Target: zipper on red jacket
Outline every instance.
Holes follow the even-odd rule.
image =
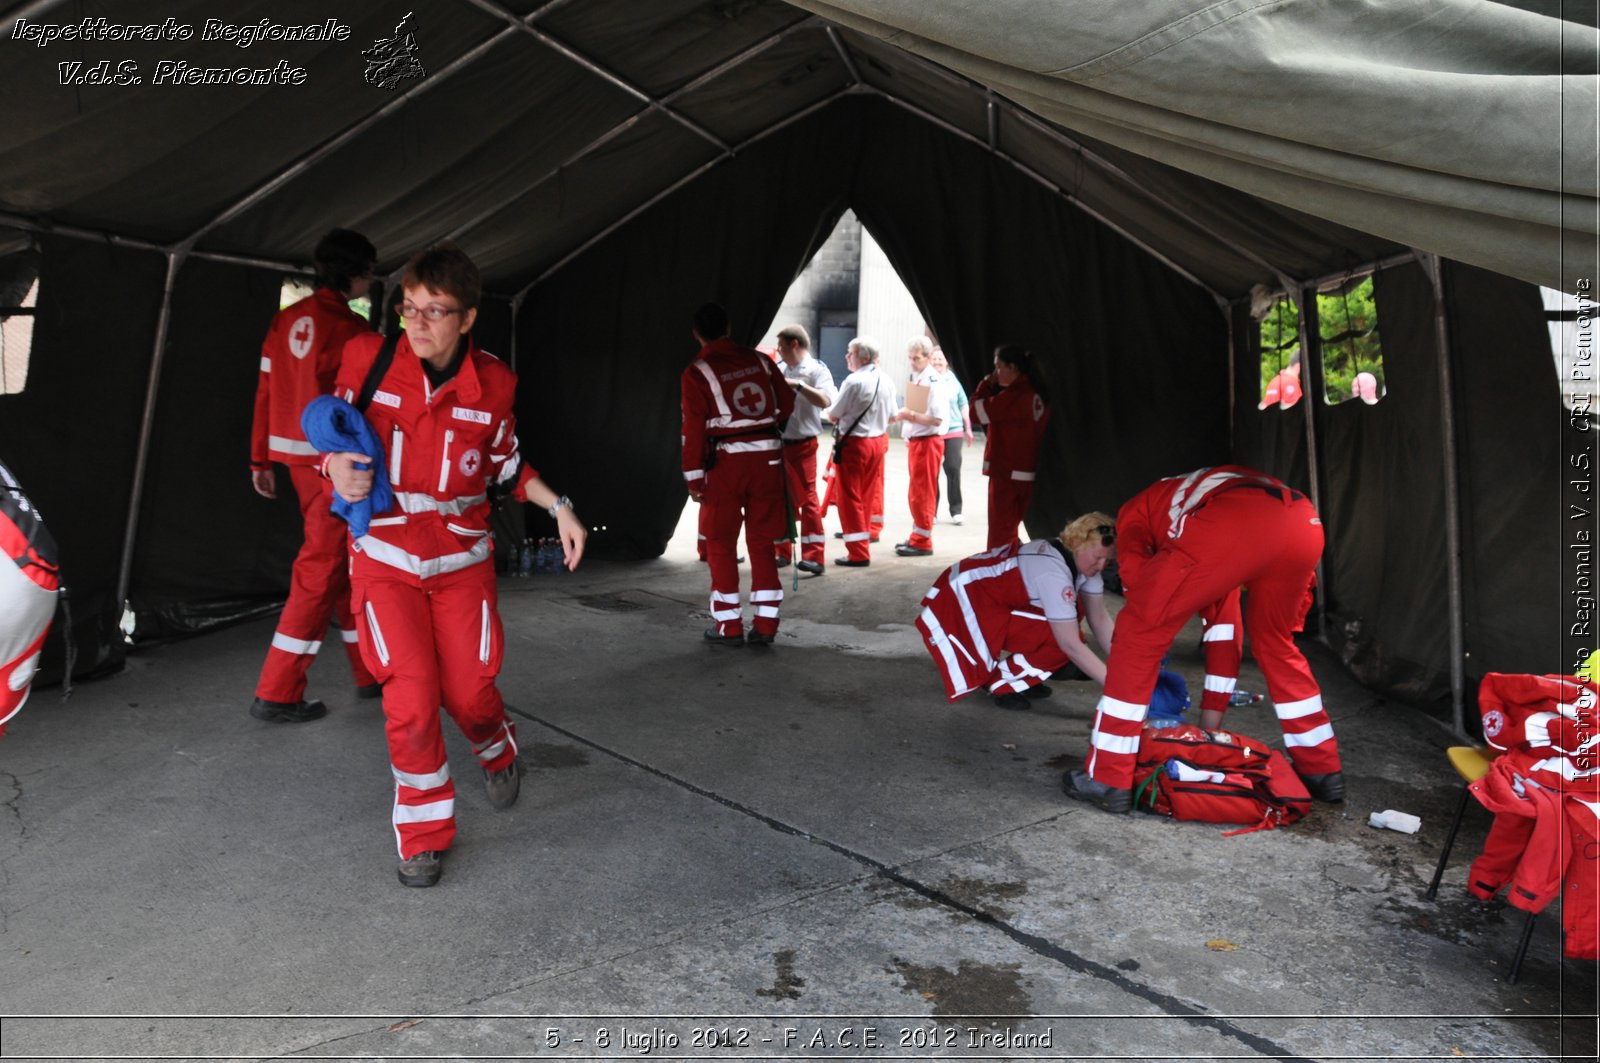
[[[447,429],[444,439],[444,449],[438,486],[438,492],[446,491],[450,465],[450,450],[454,434],[453,429]]]

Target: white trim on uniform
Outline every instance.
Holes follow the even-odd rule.
[[[320,453],[312,444],[306,441],[273,435],[268,435],[268,449],[283,453],[304,456],[315,456]]]
[[[379,562],[426,579],[467,568],[486,560],[490,554],[490,538],[479,539],[468,551],[442,555],[424,560],[400,547],[367,534],[356,540],[354,548]]]
[[[321,640],[304,640],[291,637],[275,630],[271,643],[272,647],[291,654],[313,656],[320,650]]]

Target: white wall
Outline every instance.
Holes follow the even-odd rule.
[[[862,236],[860,301],[858,315],[858,334],[876,340],[880,348],[881,368],[886,374],[886,383],[894,383],[897,397],[902,396],[910,372],[905,352],[911,338],[927,334],[926,323],[911,296],[879,245],[864,226]]]

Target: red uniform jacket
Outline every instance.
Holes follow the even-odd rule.
[[[489,482],[516,487],[518,499],[524,499],[523,485],[536,474],[520,461],[513,408],[517,376],[499,360],[471,345],[456,375],[434,392],[407,337],[401,337],[391,366],[364,413],[384,444],[388,475],[396,495],[396,507],[373,518],[368,534],[352,543],[352,574],[375,561],[422,580],[488,560],[491,553]],[[334,393],[350,402],[358,393],[382,342],[374,333],[353,340],[346,346]]]
[[[316,466],[320,460],[317,452],[306,440],[300,424],[301,412],[312,399],[332,392],[345,342],[371,329],[367,322],[348,308],[344,294],[328,288],[318,289],[314,294],[278,312],[263,343],[251,436],[251,468],[264,471],[272,461],[289,465]]]
[[[702,483],[713,448],[734,453],[749,450],[781,450],[779,431],[794,409],[794,391],[785,381],[780,368],[769,357],[723,338],[709,342],[682,375],[682,471],[691,488]]]
[[[986,376],[973,393],[972,408],[978,420],[987,426],[983,473],[992,477],[1032,482],[1036,476],[1037,458],[1051,411],[1024,375],[1005,388],[995,385],[993,376]]]

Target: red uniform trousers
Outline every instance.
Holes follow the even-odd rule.
[[[875,491],[879,514],[882,508],[882,475],[887,446],[887,435],[871,437],[849,437],[835,472],[838,485],[838,505],[843,536],[849,558],[853,560],[870,560],[870,539],[877,533],[869,522]]]
[[[1068,662],[1045,616],[1032,611],[1012,549],[1002,548],[966,558],[944,571],[923,598],[917,626],[943,678],[948,699],[952,702],[983,685],[995,693],[1019,693],[1043,681]]]
[[[1006,476],[990,476],[988,492],[988,538],[987,545],[990,549],[1007,544],[1017,539],[1017,529],[1022,522],[1030,505],[1034,484],[1032,474],[1028,472],[1029,480],[1019,480]]]
[[[304,696],[307,672],[333,619],[340,634],[357,686],[368,686],[376,681],[363,663],[350,604],[349,561],[346,524],[330,512],[333,495],[332,482],[322,478],[313,466],[286,466],[299,499],[305,533],[304,542],[293,564],[289,596],[281,612],[256,689],[256,696],[267,701],[297,704]]]
[[[1336,741],[1315,680],[1292,635],[1303,622],[1307,593],[1323,543],[1323,532],[1313,506],[1299,493],[1278,495],[1248,486],[1217,493],[1188,515],[1180,539],[1167,541],[1146,564],[1117,621],[1116,636],[1108,658],[1106,688],[1097,708],[1087,767],[1092,778],[1114,788],[1130,788],[1139,738],[1161,662],[1176,635],[1191,616],[1243,584],[1248,592],[1246,623],[1283,731],[1287,752],[1297,772],[1320,775],[1341,770]]]
[[[816,487],[817,472],[816,465],[818,442],[815,436],[807,439],[785,442],[783,448],[784,467],[788,480],[788,500],[795,507],[800,536],[801,556],[803,560],[824,563],[826,538],[822,517],[822,511]],[[785,559],[792,558],[792,545],[786,541],[777,544],[776,556]]]
[[[786,520],[782,457],[776,449],[748,451],[718,451],[715,466],[706,473],[702,507],[706,532],[706,556],[711,576],[710,611],[720,634],[733,637],[743,633],[736,540],[742,523],[745,529],[751,572],[750,600],[754,614],[752,626],[758,633],[773,634],[778,630],[782,591],[776,563],[775,544],[784,534]]]
[[[878,462],[871,496],[868,500],[868,525],[872,542],[878,540],[885,525],[885,508],[886,458],[888,438],[886,433],[882,438],[884,453],[884,459]]]
[[[488,771],[502,771],[516,756],[515,727],[505,712],[495,681],[503,658],[503,636],[492,560],[424,579],[378,562],[358,557],[352,579],[361,649],[370,670],[384,682],[383,704],[395,794],[392,819],[402,860],[422,852],[448,850],[456,834],[453,789],[439,715],[441,705],[469,740],[480,764]]]
[[[932,533],[938,502],[938,478],[944,456],[944,441],[942,437],[935,435],[907,438],[907,455],[909,479],[908,500],[913,526],[908,543],[913,549],[933,549]]]
[[[1203,627],[1202,647],[1205,665],[1204,687],[1199,707],[1201,711],[1225,712],[1230,706],[1232,695],[1236,689],[1243,649],[1243,629],[1240,608],[1240,590],[1236,588],[1223,599],[1199,611]]]

